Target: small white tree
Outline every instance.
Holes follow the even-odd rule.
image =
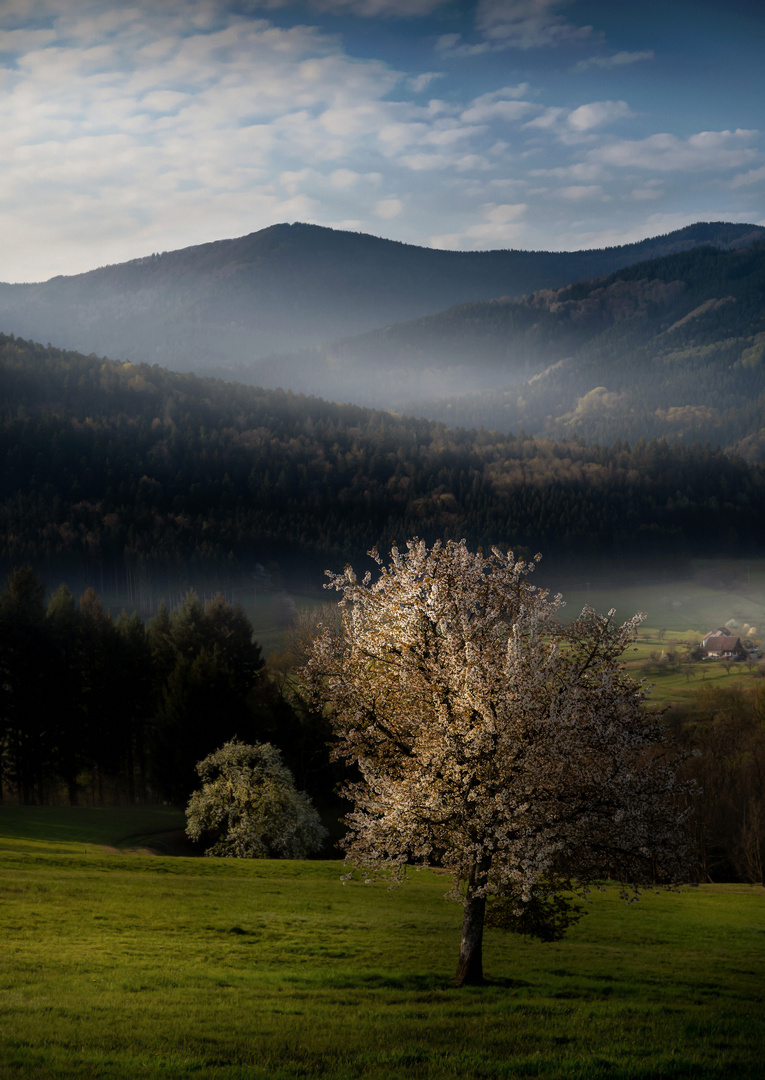
[[[215,842],[205,851],[205,855],[243,858],[279,858],[300,859],[320,848],[327,834],[308,795],[296,790],[292,774],[283,762],[279,750],[268,743],[249,745],[232,740],[196,765],[203,787],[191,796],[186,811],[188,836],[195,841],[207,836]]]
[[[349,862],[403,881],[408,862],[437,865],[453,874],[453,896],[465,905],[457,984],[482,982],[482,936],[488,900],[489,921],[553,940],[579,915],[571,893],[584,893],[593,880],[607,876],[638,886],[678,878],[684,852],[682,813],[677,804],[676,754],[666,746],[660,721],[643,709],[643,690],[620,668],[619,657],[634,637],[641,615],[617,627],[588,607],[567,627],[555,619],[563,601],[531,586],[526,576],[533,567],[495,549],[488,557],[468,551],[464,542],[427,547],[423,541],[410,541],[404,554],[394,547],[388,566],[372,551],[381,573],[358,581],[350,567],[329,584],[341,592],[342,631],[325,630],[316,640],[304,675],[315,696],[329,706],[337,739],[336,756],[357,764],[362,779],[346,785],[345,794],[354,804],[345,845]]]

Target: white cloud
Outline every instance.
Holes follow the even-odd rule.
[[[443,169],[454,163],[453,157],[449,155],[438,154],[434,153],[417,153],[401,156],[400,162],[410,169],[417,172],[422,171],[431,171]]]
[[[527,203],[520,203],[518,204],[488,204],[484,206],[484,212],[489,222],[496,224],[505,224],[509,222],[514,222],[524,217],[528,209]]]
[[[549,177],[561,180],[568,180],[582,182],[586,182],[603,179],[605,171],[602,166],[589,162],[575,162],[570,165],[530,170],[529,175],[533,177]]]
[[[476,18],[476,25],[493,47],[525,49],[559,45],[565,42],[589,37],[594,29],[590,26],[577,27],[556,12],[560,9],[569,5],[569,0],[480,0]]]
[[[190,102],[191,99],[189,94],[177,91],[167,90],[157,90],[146,94],[140,101],[140,106],[145,109],[156,112],[174,112],[182,105]]]
[[[374,130],[386,117],[386,110],[375,103],[368,103],[328,109],[321,113],[318,119],[323,128],[331,135],[341,136],[345,138],[357,136],[370,130]]]
[[[580,106],[568,114],[567,121],[569,127],[578,132],[586,132],[632,115],[626,102],[609,100],[590,103]]]
[[[750,170],[733,178],[730,184],[731,188],[738,188],[761,183],[765,183],[765,166],[759,168]]]
[[[554,194],[570,201],[580,201],[602,197],[603,193],[603,188],[599,185],[574,185],[558,189]]]
[[[659,188],[647,187],[637,188],[633,189],[625,198],[635,201],[647,201],[654,200],[661,197],[663,193]]]
[[[746,215],[724,211],[714,207],[701,207],[697,210],[690,212],[681,211],[648,215],[642,222],[633,222],[629,225],[608,227],[601,230],[581,231],[570,237],[570,245],[583,248],[617,246],[634,243],[647,238],[668,233],[702,221],[726,220],[731,221],[746,221]]]
[[[450,53],[457,47],[462,35],[458,33],[441,34],[436,42],[435,48],[437,52]]]
[[[277,27],[265,20],[234,16],[217,4],[177,0],[104,10],[86,1],[41,0],[34,14],[51,15],[46,33],[10,31],[8,3],[0,6],[0,33],[6,46],[16,49],[15,64],[0,71],[5,77],[0,122],[4,161],[0,219],[6,238],[9,218],[23,219],[26,205],[33,200],[39,221],[48,200],[58,214],[78,211],[83,238],[71,250],[85,249],[106,220],[100,238],[123,236],[107,261],[114,262],[151,246],[156,225],[167,232],[162,248],[190,243],[189,220],[166,211],[168,197],[189,206],[194,191],[206,191],[206,237],[229,229],[236,199],[240,207],[234,233],[270,223],[275,208],[287,206],[269,192],[269,177],[281,177],[281,191],[298,200],[293,210],[316,217],[322,206],[305,193],[306,186],[328,192],[352,184],[351,174],[380,176],[355,167],[354,149],[375,145],[379,127],[403,121],[413,144],[421,143],[432,129],[437,143],[451,144],[462,138],[461,125],[438,123],[439,107],[418,110],[425,119],[412,127],[413,105],[384,100],[403,76],[379,60],[353,60],[336,37],[309,26]],[[35,273],[29,243],[18,249],[5,241],[1,279],[47,276],[54,237],[66,231],[56,223]],[[324,180],[322,162],[336,162],[333,182]],[[127,205],[137,208],[129,223],[123,215]]]
[[[526,118],[530,112],[539,107],[525,101],[511,100],[494,100],[488,101],[478,97],[462,114],[462,120],[466,122],[488,122],[496,120],[510,122],[515,122]],[[486,99],[494,95],[485,95]]]
[[[632,113],[624,100],[585,101],[554,91],[543,66],[535,66],[535,86],[497,74],[495,62],[451,66],[449,53],[586,45],[586,55],[606,51],[587,27],[576,26],[576,5],[558,0],[473,0],[474,28],[440,38],[444,72],[431,71],[433,34],[455,27],[456,0],[126,0],[1,0],[0,5],[0,138],[3,149],[0,207],[4,243],[0,260],[0,280],[41,277],[265,227],[277,220],[309,219],[317,223],[373,230],[387,221],[397,239],[464,248],[502,246],[567,247],[610,223],[599,210],[610,196],[613,216],[637,216],[640,205],[669,214],[699,203],[698,187],[723,192],[722,169],[729,203],[715,210],[718,219],[748,207],[747,220],[757,220],[763,160],[751,131],[701,132],[688,138],[671,132],[630,141],[622,125]],[[581,67],[604,72],[651,59],[647,51],[589,57]],[[349,55],[341,35],[349,24],[322,14],[364,18],[364,56]],[[407,48],[398,53],[392,41],[399,26],[390,21],[376,39],[374,20],[437,14],[443,3],[443,18],[402,26]],[[429,88],[437,81],[443,97],[430,97]],[[390,57],[408,57],[401,70]]]
[[[43,48],[55,39],[55,31],[47,28],[28,28],[24,27],[10,30],[0,30],[0,53],[11,53],[24,52]]]
[[[542,107],[536,116],[523,123],[523,129],[529,132],[537,131],[553,136],[567,145],[593,144],[598,141],[595,133],[602,128],[632,116],[632,112],[626,102],[606,100],[587,103],[571,110],[557,105]]]
[[[443,73],[435,72],[424,72],[407,80],[407,85],[412,92],[416,93],[420,93],[428,87],[432,81],[443,77]]]
[[[463,154],[456,159],[454,163],[455,168],[460,172],[473,172],[491,170],[493,167],[492,163],[485,157],[479,154]]]
[[[394,156],[415,143],[419,142],[427,133],[428,125],[422,122],[391,122],[383,125],[377,132],[377,139],[384,154]]]
[[[455,126],[450,122],[443,124],[437,124],[423,136],[424,140],[427,144],[441,147],[453,145],[457,142],[483,132],[486,128],[479,126]]]
[[[508,223],[500,225],[486,223],[470,226],[461,232],[446,234],[435,235],[428,238],[429,245],[436,249],[447,250],[487,250],[512,247],[518,243],[524,234],[524,228],[523,224]]]
[[[354,187],[360,180],[370,184],[378,185],[381,181],[382,177],[380,173],[371,173],[361,174],[353,170],[345,168],[335,170],[331,173],[328,179],[329,184],[333,189],[344,191]]]
[[[282,172],[279,177],[280,184],[289,195],[293,196],[300,193],[302,189],[307,183],[315,180],[319,174],[314,170],[309,168],[305,168],[300,170]]]
[[[605,69],[614,68],[653,59],[655,55],[653,50],[632,51],[621,51],[609,56],[595,56],[578,62],[572,70],[576,73],[580,73],[593,67]]]
[[[450,0],[302,0],[305,7],[318,13],[349,14],[370,18],[394,18],[421,17],[429,14]],[[257,8],[274,10],[296,6],[294,0],[259,0]]]
[[[526,123],[524,127],[528,129],[550,130],[558,126],[559,122],[566,114],[566,110],[560,107],[547,107],[541,114]]]
[[[377,201],[374,205],[374,212],[377,217],[388,220],[398,217],[402,213],[404,206],[403,202],[397,198],[388,198]]]
[[[507,204],[485,203],[482,207],[483,221],[470,224],[458,232],[429,236],[428,243],[434,248],[450,250],[483,250],[493,248],[513,246],[523,234],[525,229],[524,219],[529,208],[527,203]]]
[[[684,140],[672,134],[662,133],[637,141],[619,140],[590,151],[587,156],[591,161],[618,167],[652,169],[661,171],[682,170],[722,170],[740,167],[756,156],[750,145],[758,135],[758,131],[738,129],[734,131],[700,132]]]

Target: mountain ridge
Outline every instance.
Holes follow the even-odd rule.
[[[369,371],[377,373],[376,388],[367,380],[367,402],[382,385],[392,386],[391,373],[406,373],[408,361],[419,371],[434,367],[434,384],[445,389],[419,399],[406,395],[405,374],[400,376],[398,408],[455,425],[492,427],[505,432],[521,428],[538,437],[564,440],[575,436],[609,445],[618,439],[661,438],[709,441],[761,461],[765,451],[765,244],[759,242],[747,249],[723,251],[706,246],[627,267],[610,275],[553,290],[542,290],[516,303],[501,301],[463,305],[441,314],[340,343],[313,358],[315,378],[322,382],[318,369],[322,359],[348,389],[361,384]]]
[[[765,232],[752,224],[701,223],[621,247],[565,252],[534,252],[504,249],[479,252],[443,251],[358,233],[299,223],[274,225],[246,236],[155,254],[40,283],[0,284],[0,330],[26,338],[53,341],[62,347],[207,374],[235,370],[257,359],[289,352],[441,311],[458,303],[525,294],[605,273],[658,252],[682,250],[710,242],[723,247],[743,246]]]

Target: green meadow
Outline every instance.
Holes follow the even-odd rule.
[[[357,880],[342,884],[340,862],[240,861],[141,854],[174,844],[180,813],[171,809],[0,808],[0,1078],[128,1077],[303,1078],[552,1078],[761,1077],[765,1034],[765,889],[741,885],[704,886],[675,895],[650,893],[628,908],[612,887],[593,895],[590,912],[562,943],[543,944],[489,930],[485,947],[486,987],[457,990],[452,986],[462,909],[443,899],[447,881],[433,872],[415,873],[399,891]]]

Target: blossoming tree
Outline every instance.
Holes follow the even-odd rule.
[[[588,607],[566,627],[556,617],[563,600],[533,586],[527,577],[534,566],[494,549],[490,555],[470,553],[464,542],[433,545],[414,539],[404,552],[394,548],[388,565],[373,551],[380,573],[359,581],[351,569],[329,581],[341,594],[342,630],[324,629],[316,639],[304,674],[311,689],[330,711],[337,740],[334,754],[358,766],[360,779],[346,785],[344,794],[354,803],[345,844],[349,862],[403,881],[408,863],[419,863],[449,870],[454,880],[450,895],[465,905],[456,983],[477,984],[483,982],[482,945],[484,922],[518,928],[552,940],[579,916],[574,896],[605,875],[625,883],[625,894],[661,880],[673,882],[681,872],[684,850],[676,755],[665,743],[661,721],[643,709],[643,690],[621,667],[618,659],[635,636],[640,615],[618,627]]]
[[[202,781],[202,788],[191,796],[187,806],[187,836],[196,841],[205,838],[214,840],[204,855],[240,858],[275,858],[302,859],[322,846],[327,834],[308,795],[296,789],[292,774],[283,762],[280,751],[269,743],[245,744],[233,739],[198,763],[196,769]]]

